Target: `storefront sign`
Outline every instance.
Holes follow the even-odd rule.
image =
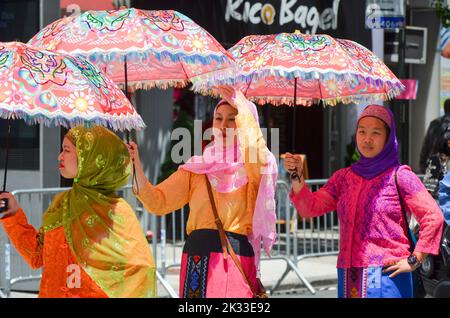
[[[366,27],[370,29],[388,29],[403,28],[405,25],[405,12],[404,1],[400,0],[366,0]]]

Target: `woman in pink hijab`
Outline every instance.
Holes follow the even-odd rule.
[[[202,156],[194,156],[163,182],[155,186],[148,181],[142,168],[136,144],[131,142],[129,146],[130,157],[135,160],[138,191],[137,197],[149,212],[158,215],[168,214],[189,204],[190,210],[186,228],[188,236],[183,251],[180,275],[180,298],[210,298],[235,297],[239,298],[254,297],[258,292],[257,276],[261,245],[268,254],[276,238],[275,225],[275,189],[278,169],[274,156],[268,149],[259,126],[257,111],[255,105],[247,100],[241,92],[228,87],[220,87],[219,92],[225,98],[217,104],[214,112],[213,129],[213,140],[205,149]],[[213,197],[220,221],[223,225],[226,235],[242,267],[243,274],[232,259],[223,249],[207,187],[208,181],[211,185]]]

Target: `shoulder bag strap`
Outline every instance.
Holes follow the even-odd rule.
[[[206,174],[205,173],[205,177],[208,191],[209,200],[210,200],[215,219],[216,224],[219,232],[223,252],[225,261],[227,258],[227,250],[239,270],[247,283],[250,289],[255,297],[256,294],[248,277],[243,269],[241,264],[232,247],[226,235],[221,221],[218,214],[217,209],[213,195],[211,185]]]
[[[405,221],[406,227],[406,234],[410,244],[410,252],[412,253],[414,250],[414,242],[411,236],[411,234],[409,228],[409,224],[407,216],[404,202],[403,198],[399,189],[397,175],[397,173],[399,169],[399,167],[397,167],[395,173],[395,183],[397,192],[399,197],[402,213],[403,217]]]

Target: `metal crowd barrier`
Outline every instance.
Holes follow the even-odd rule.
[[[339,251],[339,224],[336,210],[319,217],[301,219],[289,199],[290,184],[282,180],[277,180],[276,207],[277,222],[276,227],[278,240],[273,248],[271,257],[263,256],[260,261],[283,260],[286,264],[286,269],[278,280],[267,292],[272,293],[279,288],[282,282],[290,272],[293,272],[313,295],[317,292],[298,267],[298,263],[308,258],[337,255]],[[176,212],[160,217],[159,240],[160,244],[152,246],[156,257],[160,257],[159,272],[164,276],[172,269],[180,267],[181,254],[185,239],[185,226],[189,209],[185,207]],[[307,185],[313,193],[325,185],[328,179],[317,179],[315,180],[306,180]],[[424,175],[417,175],[422,180]]]
[[[278,222],[277,226],[278,242],[274,248],[274,252],[283,253],[282,245],[285,244],[285,255],[277,256],[271,258],[272,259],[283,258],[286,262],[286,268],[284,272],[278,280],[270,290],[270,292],[275,291],[290,272],[293,271],[299,279],[308,289],[313,295],[316,292],[314,288],[307,280],[299,269],[297,264],[302,260],[313,257],[319,257],[335,255],[339,254],[339,224],[336,210],[319,217],[302,219],[298,214],[291,202],[289,197],[290,185],[285,181],[278,180],[276,197],[277,201],[277,216]],[[306,180],[306,184],[313,193],[325,185],[328,179],[317,179],[315,180]],[[290,231],[282,231],[279,224],[289,222],[290,219]],[[424,174],[418,174],[419,179],[423,182]],[[271,260],[268,257],[263,260]]]
[[[316,218],[301,219],[291,203],[289,196],[290,186],[287,182],[279,180],[277,184],[276,198],[277,230],[278,241],[274,246],[271,258],[263,254],[262,261],[283,260],[286,264],[286,269],[277,282],[268,292],[272,292],[276,290],[290,271],[294,272],[299,279],[308,289],[312,293],[316,292],[298,267],[298,263],[305,258],[337,254],[339,245],[339,229],[335,212]],[[185,226],[188,214],[187,206],[178,211],[161,217],[148,213],[132,193],[130,185],[119,190],[119,195],[125,198],[135,210],[144,231],[147,235],[151,245],[157,268],[157,278],[170,297],[176,298],[178,295],[169,282],[167,275],[173,271],[176,275],[179,270],[183,246],[186,238],[185,231]],[[41,275],[41,270],[32,270],[12,246],[0,226],[0,297],[8,297],[16,285],[26,282],[39,282]],[[50,203],[55,194],[69,188],[48,188],[44,189],[18,190],[13,192],[27,216],[28,222],[38,229],[41,223],[42,215]],[[327,179],[320,180],[306,180],[307,184],[314,191],[324,185]]]
[[[337,255],[339,248],[339,230],[336,211],[316,218],[300,219],[289,198],[290,186],[287,182],[278,179],[276,195],[276,208],[277,222],[276,227],[278,240],[274,246],[270,257],[262,256],[261,261],[283,260],[286,264],[286,269],[274,286],[267,291],[273,293],[280,285],[289,272],[294,272],[300,282],[304,284],[311,293],[316,293],[315,289],[308,281],[298,267],[298,263],[306,258]],[[189,209],[185,207],[176,212],[160,217],[159,238],[160,243],[153,249],[158,261],[160,273],[164,276],[169,272],[180,267],[181,256],[185,238],[185,226]],[[307,180],[307,184],[314,192],[326,183],[326,179],[319,180]]]
[[[339,226],[336,211],[333,211],[322,216],[311,218],[301,218],[292,204],[289,195],[291,188],[287,182],[279,180],[277,184],[276,200],[277,204],[277,229],[278,241],[274,247],[273,252],[275,256],[270,258],[263,258],[266,260],[283,258],[286,262],[286,268],[284,272],[270,290],[272,292],[279,288],[282,282],[290,272],[294,272],[299,279],[313,295],[316,293],[315,289],[304,276],[298,267],[298,263],[306,258],[337,255],[339,251]],[[327,181],[327,179],[319,179],[317,180],[306,180],[306,185],[314,192],[321,188]],[[285,224],[284,230],[281,224]]]
[[[0,225],[0,297],[9,297],[14,286],[22,283],[29,282],[39,283],[41,277],[41,270],[32,270],[11,244],[9,239]],[[28,222],[37,229],[40,227],[43,213],[49,205],[54,195],[70,188],[48,188],[44,189],[34,189],[13,191],[12,193],[17,199],[19,203],[26,215]],[[137,200],[132,193],[131,186],[126,186],[119,191],[119,195],[124,198],[134,207],[141,225],[146,233],[148,229],[152,229],[154,234],[156,231],[157,218],[145,212],[139,205]],[[156,275],[158,280],[171,298],[178,298],[178,296],[169,282],[167,282],[163,275],[157,270]],[[152,249],[156,250],[157,243],[156,240],[150,240],[152,245]]]
[[[278,280],[268,291],[273,292],[279,287],[288,274],[292,271],[313,295],[315,290],[298,267],[298,263],[306,258],[336,255],[339,250],[339,228],[337,216],[335,211],[319,217],[303,219],[299,217],[289,198],[290,186],[286,181],[277,180],[276,207],[277,222],[276,226],[278,239],[273,248],[271,257],[263,256],[261,261],[283,260],[286,264],[286,269]],[[129,185],[119,190],[119,195],[126,199],[135,210],[144,231],[149,239],[157,268],[157,279],[170,296],[177,299],[178,295],[167,279],[167,275],[172,270],[180,267],[181,254],[186,237],[185,232],[185,226],[188,214],[187,206],[174,213],[159,217],[147,212],[133,194]],[[25,282],[38,282],[41,277],[41,270],[32,270],[11,245],[8,238],[0,225],[0,298],[9,296],[13,287],[18,284]],[[18,190],[13,192],[27,216],[28,222],[37,228],[40,226],[43,212],[47,208],[55,194],[69,188],[48,188],[44,189]],[[311,191],[316,191],[326,183],[328,179],[306,180],[306,184],[310,187]],[[417,175],[422,180],[424,175]]]

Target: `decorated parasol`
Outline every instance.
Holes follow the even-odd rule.
[[[363,46],[350,40],[336,39],[328,35],[312,35],[296,32],[265,35],[251,35],[243,38],[229,50],[240,69],[239,74],[233,78],[222,79],[226,82],[233,82],[235,86],[241,89],[247,98],[260,105],[270,103],[276,106],[282,105],[295,106],[299,105],[308,106],[320,103],[333,106],[339,103],[358,103],[379,100],[387,100],[399,95],[404,88],[403,84],[375,54]],[[198,87],[193,88],[204,94],[219,95],[214,87]],[[293,126],[295,132],[295,108],[294,106]],[[293,149],[295,144],[295,134],[293,140]]]
[[[56,21],[44,28],[29,41],[30,44],[48,49],[87,57],[93,63],[99,66],[113,81],[127,87],[130,92],[140,88],[157,87],[161,88],[186,86],[190,82],[196,83],[196,87],[204,88],[220,81],[224,77],[233,78],[235,69],[234,62],[229,53],[208,32],[186,16],[176,11],[170,10],[142,10],[131,8],[126,9],[103,11],[87,11],[77,16],[66,17]]]
[[[83,58],[37,49],[29,45],[18,42],[0,43],[0,118],[7,119],[9,124],[11,119],[22,119],[28,124],[43,124],[49,126],[63,126],[68,128],[80,125],[90,126],[95,125],[108,126],[115,130],[141,129],[145,127],[143,120],[135,110],[121,90],[95,66]],[[8,131],[3,192],[6,186],[9,141],[9,128]]]
[[[235,77],[234,81],[245,93],[246,97],[260,105],[270,103],[276,106],[285,104],[290,106],[299,105],[310,106],[321,102],[325,105],[335,105],[340,102],[345,103],[357,103],[375,100],[385,100],[390,99],[401,93],[403,85],[384,63],[372,52],[358,43],[348,40],[332,38],[328,35],[310,35],[297,32],[266,35],[252,35],[245,37],[229,50],[240,68],[239,74]]]

